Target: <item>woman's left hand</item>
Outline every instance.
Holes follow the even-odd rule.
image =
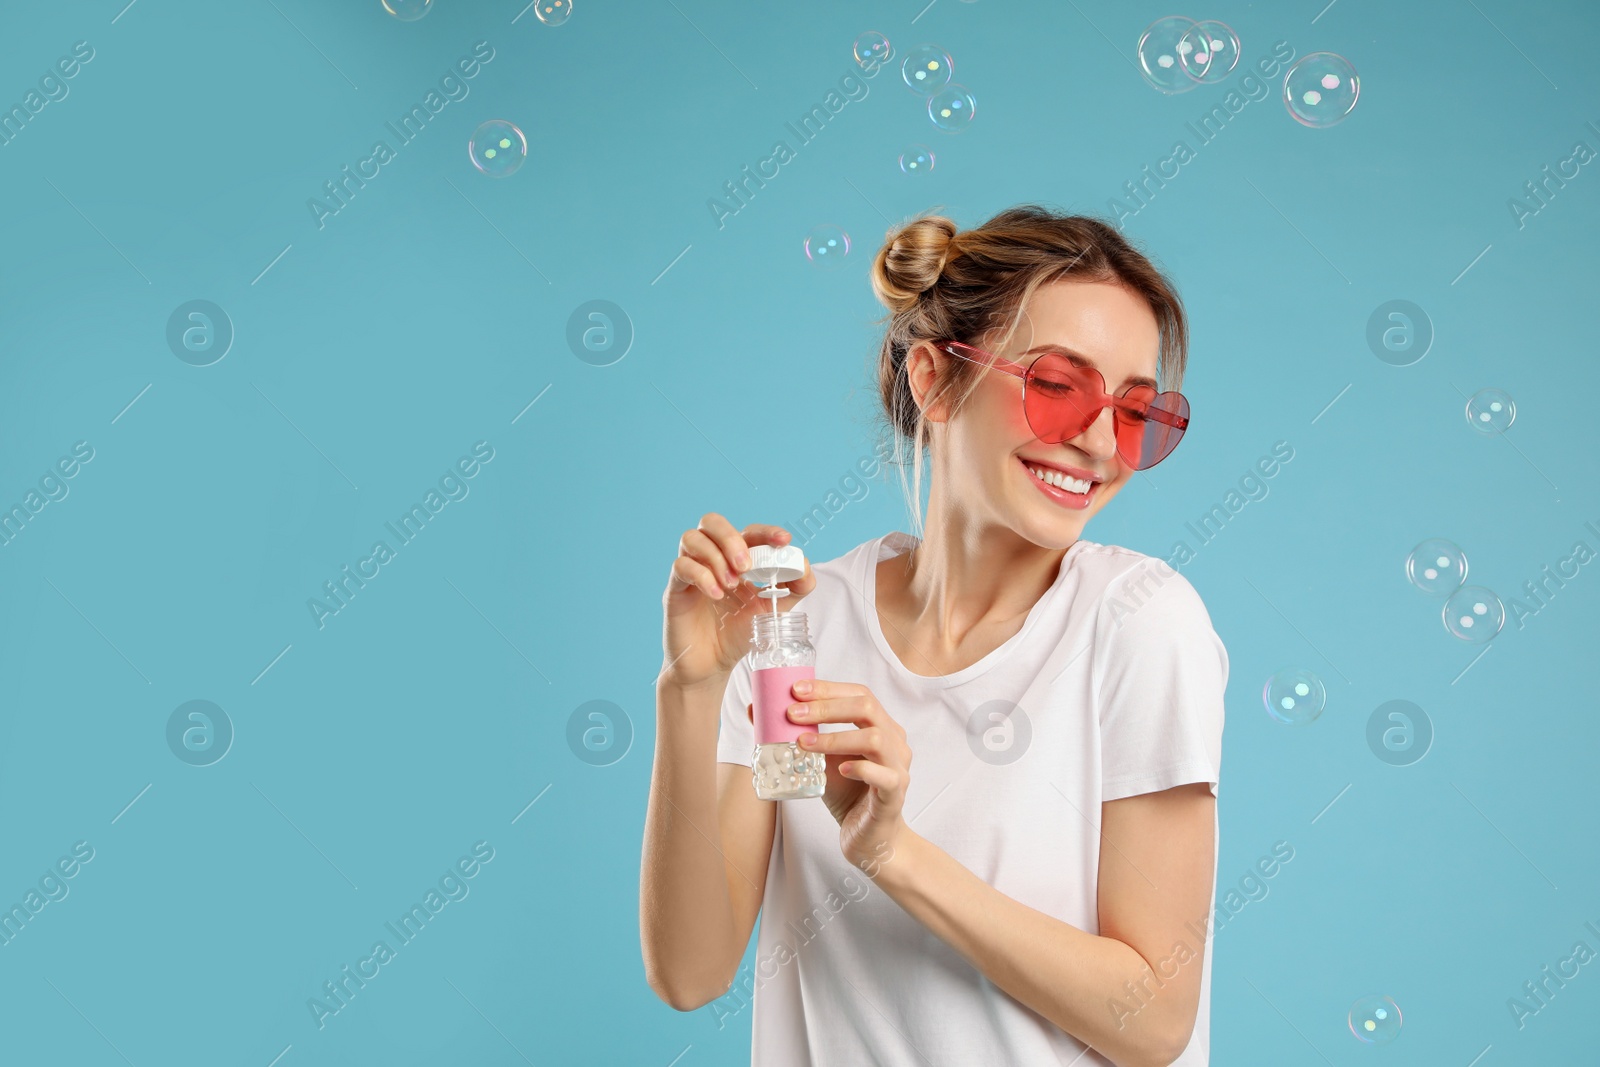
[[[847,861],[874,877],[877,865],[892,859],[895,846],[910,832],[902,817],[912,755],[904,729],[888,714],[866,685],[826,680],[814,679],[808,692],[803,681],[794,684],[797,702],[788,709],[791,720],[812,727],[824,722],[856,723],[858,729],[803,734],[799,742],[802,750],[825,753],[827,781],[823,800],[841,828],[841,849]]]

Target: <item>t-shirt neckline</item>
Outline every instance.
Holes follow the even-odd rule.
[[[1081,537],[1066,550],[1053,583],[1032,607],[1018,631],[978,661],[954,673],[941,676],[926,676],[915,673],[905,666],[883,634],[876,606],[876,567],[884,557],[883,549],[886,543],[897,550],[890,557],[902,555],[918,544],[919,540],[909,533],[896,530],[885,534],[868,543],[857,565],[857,583],[862,592],[866,628],[875,647],[896,675],[913,684],[939,688],[948,688],[963,684],[987,673],[1006,659],[1021,645],[1048,610],[1062,585],[1078,545],[1086,543]]]

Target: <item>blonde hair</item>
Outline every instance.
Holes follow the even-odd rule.
[[[1143,297],[1155,315],[1160,331],[1157,378],[1163,390],[1180,389],[1187,359],[1188,327],[1181,299],[1163,274],[1113,227],[1094,217],[1061,214],[1037,205],[1020,205],[998,213],[980,226],[963,232],[942,214],[924,214],[890,230],[871,267],[872,291],[889,312],[876,368],[879,393],[915,536],[920,540],[924,532],[921,499],[923,452],[931,443],[930,428],[912,392],[906,370],[907,353],[918,341],[956,340],[971,344],[997,328],[1005,331],[996,349],[1008,342],[1020,322],[1026,303],[1040,285],[1064,278],[1117,282]],[[955,393],[951,416],[964,407],[985,368],[964,360],[952,360],[927,397],[931,407],[948,393]],[[911,450],[912,485],[905,482],[905,445]]]

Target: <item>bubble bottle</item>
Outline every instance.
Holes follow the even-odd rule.
[[[797,738],[812,728],[790,721],[786,710],[795,700],[790,689],[796,680],[815,678],[816,652],[810,641],[805,613],[797,611],[778,612],[776,600],[790,594],[777,583],[797,581],[805,576],[805,557],[797,546],[756,545],[750,548],[751,565],[743,575],[760,588],[756,594],[772,601],[772,611],[754,615],[750,657],[755,748],[752,780],[758,799],[781,800],[821,797],[826,783],[825,754],[801,749]]]

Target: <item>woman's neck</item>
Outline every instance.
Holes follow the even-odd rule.
[[[996,647],[1017,630],[1033,607],[1055,582],[1066,550],[1041,548],[1004,528],[931,520],[923,536],[910,551],[880,562],[875,593],[881,616],[889,618],[906,643],[936,664],[964,658],[971,644]]]

